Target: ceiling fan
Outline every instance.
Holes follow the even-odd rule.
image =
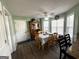
[[[46,20],[50,19],[54,19],[55,20],[59,19],[59,15],[54,14],[54,12],[41,8],[36,12],[37,19],[38,18],[42,18]]]
[[[46,12],[42,12],[42,18],[44,18],[46,20],[51,19],[58,20],[59,19],[59,15],[55,15],[55,14],[51,12],[51,13]]]
[[[50,18],[54,18],[54,13],[43,12],[44,15],[44,19],[47,20]]]
[[[54,16],[55,16],[53,12],[51,12],[41,9],[40,11],[39,9],[37,13],[36,11],[37,16],[40,16],[37,18],[44,18],[46,20],[50,18],[54,18]]]

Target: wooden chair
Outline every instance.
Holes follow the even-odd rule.
[[[71,42],[70,37],[70,36],[71,35],[67,34],[64,36],[60,36],[59,40],[58,40],[60,48],[60,55],[59,59],[77,59],[67,53],[68,48],[71,46],[70,40]]]
[[[48,47],[52,45],[53,45],[54,39],[53,41],[54,37],[53,36],[49,36],[48,39],[47,44],[48,42]]]
[[[36,31],[35,34],[35,46],[40,49],[41,47],[41,41],[40,40],[38,31]]]
[[[54,38],[56,41],[59,35],[57,34],[59,33],[53,33]]]
[[[67,34],[63,37],[65,37],[66,43],[69,48],[72,44],[71,43],[70,36],[71,35]]]
[[[56,38],[51,34],[50,36],[49,34],[48,40],[45,45],[46,48],[49,48],[55,45],[56,43]]]

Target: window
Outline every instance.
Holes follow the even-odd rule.
[[[52,20],[51,23],[51,27],[52,33],[55,33],[56,32],[60,34],[63,34],[64,28],[64,18],[61,18],[57,20]]]
[[[69,15],[68,14],[67,19],[66,30],[66,34],[70,34],[71,38],[73,37],[73,33],[74,25],[74,13]]]
[[[44,20],[43,23],[43,31],[45,32],[49,32],[49,21],[48,20]]]
[[[57,20],[57,31],[58,33],[63,35],[64,29],[64,18],[61,18]]]
[[[51,27],[52,33],[57,32],[57,25],[56,20],[52,20],[51,24],[52,26]]]

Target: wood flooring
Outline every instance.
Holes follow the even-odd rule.
[[[79,59],[79,37],[78,40],[74,43],[72,47],[72,51],[70,53],[75,57],[77,58],[75,59]]]
[[[0,56],[0,59],[9,59],[9,57],[7,56]]]
[[[59,59],[59,48],[56,46],[52,46],[52,48],[43,50],[44,49],[40,49],[36,48],[33,41],[29,42],[25,42],[18,44],[17,49],[12,55],[12,59]]]
[[[59,48],[56,46],[52,46],[54,47],[47,49],[49,50],[41,50],[35,47],[34,42],[32,41],[28,41],[30,42],[24,42],[17,45],[17,49],[12,55],[12,59],[59,59]],[[79,59],[79,38],[77,38],[77,40],[72,46],[72,51],[69,53],[73,56],[77,58],[75,59]]]

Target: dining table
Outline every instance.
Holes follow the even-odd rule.
[[[49,34],[39,34],[39,36],[41,43],[42,47],[48,40]]]
[[[50,47],[52,45],[56,45],[57,41],[59,37],[59,34],[55,33],[49,33],[45,34],[41,33],[40,35],[39,33],[40,43],[41,41],[41,46],[44,50],[44,46],[47,45],[47,47]]]

